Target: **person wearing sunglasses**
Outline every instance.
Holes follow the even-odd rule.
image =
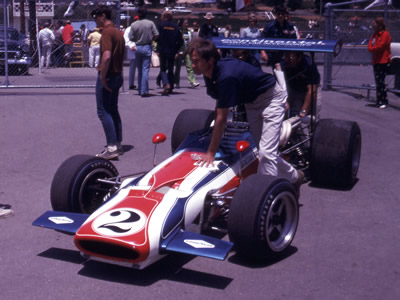
[[[288,21],[289,17],[289,14],[285,6],[277,6],[272,10],[276,18],[275,20],[267,24],[266,25],[263,30],[262,35],[263,38],[268,38],[291,39],[296,39],[296,31],[294,25]],[[261,59],[267,62],[267,65],[273,66],[281,61],[283,56],[283,52],[265,52],[263,49],[261,52]]]

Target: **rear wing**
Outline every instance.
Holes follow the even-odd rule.
[[[257,38],[253,39],[243,38],[213,38],[212,40],[217,48],[226,49],[242,49],[257,50],[280,51],[305,51],[314,53],[318,52],[323,53],[331,53],[335,56],[338,55],[342,47],[342,41],[332,40],[314,40],[308,39],[304,40],[296,39],[263,39]]]

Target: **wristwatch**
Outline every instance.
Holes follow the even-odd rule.
[[[302,114],[306,114],[307,113],[306,110],[301,110],[300,113]]]

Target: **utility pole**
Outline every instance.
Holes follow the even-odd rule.
[[[26,34],[25,15],[25,0],[20,0],[20,31],[22,34]]]
[[[30,55],[32,58],[32,64],[34,65],[38,62],[37,51],[37,41],[36,28],[36,1],[34,0],[29,0],[29,14],[28,27],[30,38]]]

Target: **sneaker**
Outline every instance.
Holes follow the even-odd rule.
[[[128,87],[130,88],[128,89],[133,90],[137,88],[135,85],[132,85]]]
[[[97,154],[96,153],[96,157],[99,157],[108,160],[116,158],[121,154],[116,146],[107,146],[101,153]],[[117,149],[112,149],[114,147]]]
[[[382,104],[378,107],[381,109],[383,109],[387,108],[387,105],[386,104]]]
[[[11,206],[7,204],[0,204],[0,218],[4,218],[10,215],[13,215],[13,211],[11,210]]]
[[[201,83],[196,82],[194,83],[193,83],[190,85],[194,88],[198,87],[200,84]]]

